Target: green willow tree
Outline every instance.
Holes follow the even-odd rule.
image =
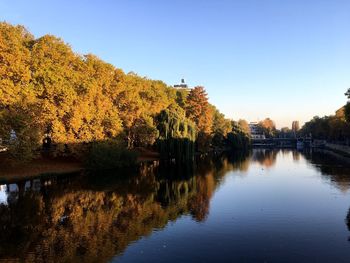
[[[220,113],[216,108],[215,106],[211,106],[212,108],[213,115],[212,128],[212,145],[215,147],[223,147],[225,143],[226,137],[227,139],[227,134],[232,131],[232,122],[229,120],[225,118],[224,114]]]
[[[228,133],[227,138],[227,144],[233,149],[240,149],[240,150],[249,148],[250,146],[250,136],[238,122],[233,121],[232,124],[232,132]]]
[[[158,147],[160,154],[163,159],[174,159],[178,162],[184,162],[188,161],[193,160],[194,156],[196,135],[196,128],[194,123],[190,120],[185,117],[185,113],[179,109],[176,110],[172,108],[164,110],[157,116],[157,127],[159,131]]]

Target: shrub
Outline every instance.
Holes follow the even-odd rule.
[[[89,151],[86,163],[87,168],[91,170],[108,170],[135,166],[137,159],[137,153],[131,151],[122,146],[117,143],[109,141],[104,142],[93,142]]]

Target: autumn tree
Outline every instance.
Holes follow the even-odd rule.
[[[197,86],[190,91],[187,97],[186,104],[186,116],[196,123],[198,130],[207,134],[210,134],[212,131],[212,111],[209,105],[208,96],[204,88],[205,87]]]
[[[31,52],[32,53],[31,64],[32,80],[37,98],[37,102],[41,107],[41,117],[45,125],[45,132],[50,133],[54,141],[58,143],[74,143],[74,137],[69,124],[71,112],[78,96],[76,89],[78,78],[75,66],[79,63],[79,59],[63,41],[53,36],[46,35],[34,41]]]
[[[88,55],[84,57],[84,62],[79,69],[79,75],[80,79],[76,87],[77,97],[71,111],[69,118],[69,130],[71,131],[75,141],[99,141],[114,138],[120,134],[123,129],[119,111],[112,98],[119,92],[118,83],[119,83],[123,73],[115,69],[112,65],[107,63],[92,55]]]
[[[306,136],[312,135],[313,138],[327,140],[333,140],[342,141],[350,139],[350,101],[345,106],[338,110],[335,115],[325,116],[321,118],[317,116],[311,120],[305,123],[300,132],[301,135]],[[350,88],[345,94],[350,100]]]
[[[151,146],[154,144],[159,135],[159,132],[156,127],[154,123],[154,121],[152,117],[145,115],[140,118],[137,119],[131,129],[131,136],[133,136],[131,139],[133,143],[134,146],[144,147]]]
[[[207,94],[204,87],[199,86],[192,89],[189,93],[186,100],[186,116],[193,121],[196,125],[198,130],[197,143],[197,147],[198,151],[203,152],[208,151],[211,143],[212,124],[213,118],[213,113],[208,100]]]
[[[126,74],[121,70],[91,54],[81,55],[74,52],[70,46],[61,39],[51,35],[44,35],[36,40],[23,26],[15,26],[5,23],[0,23],[0,137],[7,142],[11,132],[16,134],[17,141],[12,143],[10,150],[20,156],[29,156],[39,149],[44,136],[51,136],[56,154],[84,154],[84,149],[93,142],[111,142],[130,148],[137,146],[148,147],[163,135],[158,126],[158,119],[162,112],[167,111],[173,131],[188,139],[184,134],[190,135],[190,141],[196,140],[198,149],[203,152],[208,151],[211,145],[213,136],[221,136],[221,141],[232,129],[230,121],[212,105],[208,101],[207,93],[203,87],[196,87],[192,89],[175,89],[158,80],[154,80],[131,73]]]
[[[13,104],[24,101],[27,102],[33,100],[33,86],[31,82],[31,73],[30,69],[31,55],[29,48],[34,37],[22,26],[13,26],[1,21],[0,26],[0,99],[0,109],[8,108]]]
[[[259,121],[259,125],[263,130],[264,132],[267,137],[271,137],[275,136],[276,132],[276,127],[274,121],[269,118],[267,118],[260,122]]]
[[[20,159],[27,159],[32,157],[40,141],[40,127],[41,123],[39,115],[40,113],[37,103],[34,90],[34,86],[31,80],[31,69],[30,71],[31,58],[30,47],[33,41],[33,37],[23,26],[12,26],[3,22],[0,25],[0,137],[8,141],[10,132],[15,132],[17,139],[10,144],[10,154]]]
[[[313,138],[317,139],[328,140],[344,140],[350,137],[350,124],[341,119],[335,116],[326,116],[321,118],[316,116],[310,121],[305,123],[305,124],[299,133],[304,136],[308,136],[311,134]]]
[[[215,146],[223,146],[226,137],[228,133],[232,131],[232,125],[231,120],[225,118],[225,115],[221,113],[217,110],[215,106],[210,105],[211,109],[213,113],[212,130],[212,137],[213,135],[212,144]]]
[[[247,121],[243,119],[239,119],[241,120],[238,120],[238,124],[241,128],[246,134],[250,134],[250,129],[249,125]]]
[[[211,110],[213,114],[212,126],[212,130],[214,134],[218,134],[219,133],[223,135],[224,136],[226,136],[228,132],[229,132],[233,129],[232,128],[231,120],[225,118],[225,115],[219,112],[219,110],[214,106],[210,105],[212,109]]]
[[[150,131],[155,128],[149,120],[150,117],[154,118],[158,114],[169,106],[175,99],[175,95],[167,85],[160,81],[156,81],[141,77],[133,73],[129,73],[123,77],[118,85],[120,91],[115,96],[114,100],[119,110],[120,116],[122,120],[126,135],[129,149],[134,146],[134,138],[136,137],[134,125],[147,122],[150,126]],[[149,134],[151,137],[153,132]]]

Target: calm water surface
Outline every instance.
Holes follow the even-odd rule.
[[[138,174],[120,180],[121,174],[87,176],[83,175],[64,176],[20,182],[0,186],[0,261],[41,262],[350,262],[350,214],[350,167],[332,157],[319,152],[301,153],[293,151],[255,150],[246,156],[223,157],[205,160],[196,165],[179,170],[153,166],[144,166]]]

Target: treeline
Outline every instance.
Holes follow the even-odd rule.
[[[260,122],[259,121],[258,126],[263,134],[268,138],[293,138],[297,136],[297,132],[299,131],[299,122],[296,121],[292,123],[292,128],[286,127],[282,127],[281,129],[277,129],[276,126],[275,122],[271,119],[270,118],[266,118]]]
[[[248,136],[242,127],[225,118],[214,106],[209,103],[204,87],[196,87],[192,89],[176,89],[159,80],[153,80],[130,73],[126,74],[121,70],[91,54],[81,55],[74,52],[70,46],[55,36],[47,35],[36,39],[22,26],[15,26],[2,22],[0,26],[0,138],[9,145],[9,151],[15,159],[32,159],[45,137],[50,139],[55,147],[54,153],[58,155],[63,154],[82,155],[84,146],[99,142],[103,144],[97,151],[109,144],[117,145],[117,149],[132,149],[136,147],[159,147],[164,150],[170,148],[169,140],[181,139],[187,143],[195,143],[195,149],[187,146],[188,151],[206,152],[216,147],[227,145],[228,133],[242,141],[248,141]]]
[[[338,110],[335,115],[320,117],[317,116],[315,117],[304,125],[301,130],[300,133],[301,136],[312,136],[312,138],[317,139],[323,140],[344,142],[346,141],[348,142],[350,138],[350,101],[346,105]],[[345,94],[350,100],[350,88]]]

